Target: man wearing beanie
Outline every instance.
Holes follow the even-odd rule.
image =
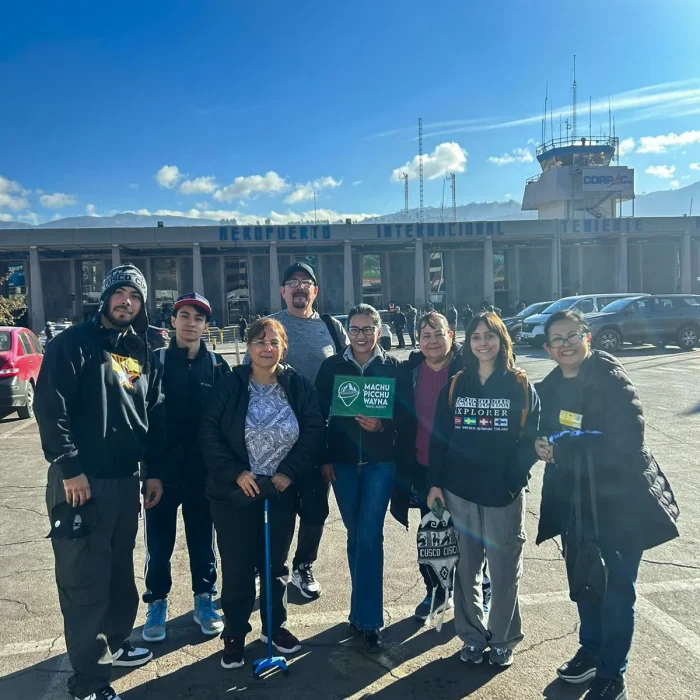
[[[194,599],[194,621],[206,636],[216,636],[224,630],[224,624],[214,607],[217,575],[213,525],[205,490],[207,473],[199,444],[199,432],[201,418],[210,401],[216,383],[230,368],[221,356],[207,349],[202,337],[209,324],[212,311],[208,299],[196,293],[180,296],[174,304],[171,321],[176,333],[168,348],[160,348],[156,353],[163,368],[163,392],[165,396],[167,435],[167,463],[163,474],[164,494],[159,504],[146,512],[145,542],[146,546],[145,591],[143,599],[149,607],[142,635],[146,642],[158,642],[166,639],[167,597],[171,588],[171,560],[176,538],[178,509],[182,506]]]
[[[60,605],[63,614],[66,645],[73,672],[67,683],[72,696],[80,700],[119,700],[110,683],[112,667],[137,667],[153,658],[149,650],[133,647],[129,641],[139,602],[134,578],[133,557],[140,507],[139,462],[145,470],[144,498],[146,509],[155,506],[162,496],[161,463],[165,451],[164,420],[160,366],[146,340],[148,320],[144,304],[148,289],[142,273],[133,265],[122,265],[111,270],[103,282],[99,310],[92,320],[69,327],[48,346],[37,385],[35,409],[44,454],[48,462],[47,504],[52,524],[51,535]],[[61,527],[67,516],[73,527]]]

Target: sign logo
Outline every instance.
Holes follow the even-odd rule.
[[[350,407],[357,399],[360,395],[360,389],[357,384],[351,381],[346,381],[339,386],[338,393],[338,397],[346,407]]]

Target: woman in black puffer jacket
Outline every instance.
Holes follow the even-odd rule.
[[[591,349],[589,332],[579,312],[563,311],[552,315],[545,326],[546,349],[558,365],[537,387],[541,402],[541,434],[551,438],[566,431],[574,432],[552,440],[541,438],[536,441],[538,456],[546,462],[537,544],[560,534],[572,558],[576,541],[594,532],[586,464],[590,461],[594,478],[594,491],[598,517],[598,545],[608,571],[607,587],[601,603],[579,602],[580,630],[580,649],[573,658],[558,669],[559,678],[570,683],[580,683],[595,678],[585,700],[621,700],[627,697],[624,679],[634,628],[635,585],[643,551],[678,537],[676,522],[679,512],[671,487],[644,442],[644,417],[639,396],[620,362],[613,356]],[[583,476],[581,484],[583,532],[577,532],[572,507],[574,498],[576,465],[581,465]]]

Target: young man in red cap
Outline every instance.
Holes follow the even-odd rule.
[[[146,537],[145,592],[142,599],[149,605],[142,635],[147,642],[157,642],[166,639],[167,599],[172,584],[170,563],[175,544],[178,508],[182,506],[194,598],[193,619],[204,635],[213,636],[221,633],[224,625],[213,604],[217,576],[213,526],[205,491],[206,469],[199,446],[199,425],[215,383],[230,369],[221,355],[208,351],[202,338],[211,317],[211,307],[207,299],[195,292],[178,298],[174,304],[171,322],[175,330],[175,336],[168,347],[159,349],[156,354],[163,366],[163,392],[165,396],[167,443],[162,479],[164,491],[160,504],[146,512]]]

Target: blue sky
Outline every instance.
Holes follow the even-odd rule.
[[[457,203],[521,198],[525,179],[540,170],[532,155],[541,135],[540,120],[547,82],[558,137],[558,110],[569,110],[572,54],[576,53],[579,94],[579,132],[588,131],[588,97],[593,96],[593,134],[608,123],[607,104],[610,97],[625,152],[622,162],[636,168],[637,192],[684,186],[700,179],[700,3],[677,0],[633,0],[574,2],[433,0],[270,1],[184,0],[109,3],[36,1],[5,4],[0,13],[0,218],[36,222],[85,213],[104,215],[120,211],[189,212],[194,216],[235,216],[241,221],[269,217],[281,223],[313,209],[313,189],[317,190],[317,207],[343,216],[389,213],[403,208],[403,187],[394,177],[417,156],[417,118],[423,117],[426,163],[425,205],[441,205],[445,169],[457,172]],[[410,180],[411,206],[418,205],[418,182]]]

